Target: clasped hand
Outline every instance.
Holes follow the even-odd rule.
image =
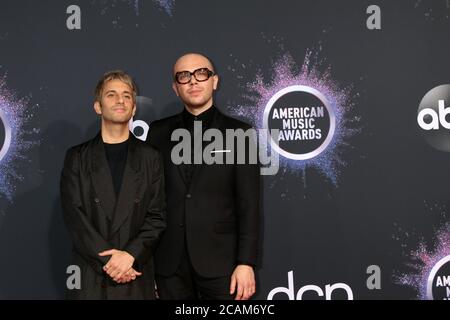
[[[132,267],[134,262],[135,258],[127,252],[115,249],[111,249],[99,253],[99,256],[111,256],[109,260],[103,269],[115,282],[120,283],[127,283],[136,279],[137,277],[142,275],[142,273],[137,271]]]

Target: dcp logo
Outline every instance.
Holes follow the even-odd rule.
[[[270,140],[271,146],[280,154],[287,158],[297,160],[306,160],[315,157],[325,150],[331,141],[335,131],[335,114],[329,102],[323,94],[317,90],[307,86],[299,85],[295,85],[283,89],[276,93],[268,102],[265,109],[263,123],[264,127],[269,130],[278,129],[279,133],[278,141]]]
[[[11,129],[7,120],[6,115],[2,112],[4,111],[0,110],[0,163],[2,160],[6,155],[9,149],[11,141]]]
[[[427,93],[423,98],[420,103],[418,110],[417,122],[428,144],[437,149],[443,151],[450,152],[450,85],[441,85],[434,88]]]

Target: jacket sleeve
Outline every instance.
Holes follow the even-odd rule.
[[[257,266],[258,248],[259,244],[260,214],[260,167],[258,163],[251,163],[249,154],[252,150],[257,153],[256,136],[252,136],[246,143],[246,148],[245,153],[246,155],[244,164],[236,164],[235,177],[235,182],[236,210],[238,222],[238,243],[237,264],[248,264],[253,266]]]
[[[71,237],[76,250],[92,267],[99,274],[103,273],[103,267],[108,261],[110,257],[100,257],[98,253],[113,248],[98,232],[89,220],[86,214],[86,210],[83,206],[81,198],[80,171],[80,163],[79,154],[75,149],[70,149],[66,154],[64,165],[61,176],[60,187],[64,221]]]
[[[151,171],[151,181],[149,193],[150,193],[150,201],[147,210],[145,220],[136,237],[131,240],[126,246],[124,250],[131,254],[135,259],[135,263],[138,269],[143,266],[152,256],[160,237],[166,226],[165,215],[165,189],[163,165],[163,160],[159,153],[155,150],[156,155],[154,158]]]

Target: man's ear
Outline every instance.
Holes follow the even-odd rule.
[[[177,86],[175,82],[172,83],[172,88],[177,96],[179,96],[178,90]]]
[[[214,75],[213,78],[213,89],[216,90],[217,90],[219,81],[219,79],[218,75]]]
[[[102,115],[102,110],[101,105],[99,101],[96,101],[94,104],[94,108],[95,112],[99,115]]]
[[[133,107],[132,113],[132,117],[134,117],[136,112],[137,107],[136,104],[136,102]]]

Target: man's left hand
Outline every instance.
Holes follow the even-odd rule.
[[[135,258],[131,255],[128,252],[114,249],[113,249],[102,252],[98,254],[101,256],[106,256],[110,255],[111,257],[108,262],[103,268],[106,273],[117,282],[120,279],[132,268]]]

